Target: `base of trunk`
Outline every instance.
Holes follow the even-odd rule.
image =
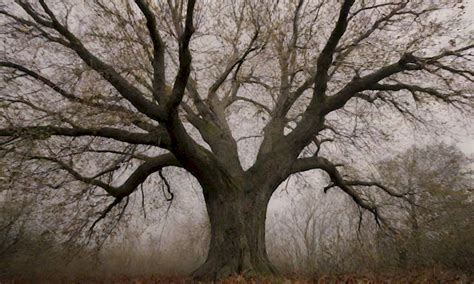
[[[277,275],[277,271],[267,258],[265,256],[265,260],[263,259],[256,261],[252,261],[252,263],[246,262],[244,259],[236,258],[231,259],[227,258],[210,258],[195,271],[192,275],[194,280],[208,280],[213,281],[231,276],[240,275],[246,278],[252,278],[269,277]]]

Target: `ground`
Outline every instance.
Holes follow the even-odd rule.
[[[469,274],[453,271],[446,271],[435,269],[427,269],[412,271],[411,270],[388,273],[369,273],[365,274],[359,273],[351,273],[335,274],[319,275],[312,277],[303,277],[296,275],[289,275],[285,277],[272,279],[265,279],[257,281],[254,279],[245,279],[239,275],[218,281],[217,283],[227,284],[240,283],[276,283],[295,284],[316,283],[320,284],[331,283],[352,283],[356,284],[369,283],[435,283],[474,283],[474,274]],[[94,284],[111,283],[130,283],[137,284],[160,283],[205,283],[203,282],[194,282],[189,278],[174,276],[133,277],[125,275],[102,279],[79,278],[73,279],[49,277],[42,279],[29,279],[20,277],[15,279],[0,279],[0,284],[44,283],[90,283]]]

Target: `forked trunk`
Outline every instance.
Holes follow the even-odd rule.
[[[251,189],[247,191],[243,188],[235,188],[235,185],[217,190],[204,191],[206,204],[211,226],[211,239],[207,259],[192,275],[196,279],[216,280],[234,274],[242,274],[246,276],[275,274],[275,270],[269,261],[265,245],[265,227],[266,211],[270,196],[262,191],[255,191]]]

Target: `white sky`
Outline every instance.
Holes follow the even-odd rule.
[[[460,132],[461,137],[464,137],[464,139],[460,138],[462,140],[457,143],[458,147],[462,150],[467,154],[474,154],[474,128],[471,123],[471,125],[469,126],[465,129]],[[465,1],[466,5],[466,8],[465,19],[471,23],[471,27],[474,28],[474,0],[467,0]],[[473,116],[470,120],[474,120]]]

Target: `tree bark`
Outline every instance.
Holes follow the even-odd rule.
[[[265,225],[267,206],[271,195],[268,191],[231,184],[226,184],[223,188],[207,190],[204,186],[204,195],[211,226],[211,236],[207,259],[192,275],[196,280],[215,280],[235,274],[247,276],[258,276],[275,274],[276,270],[269,261],[265,245]]]

